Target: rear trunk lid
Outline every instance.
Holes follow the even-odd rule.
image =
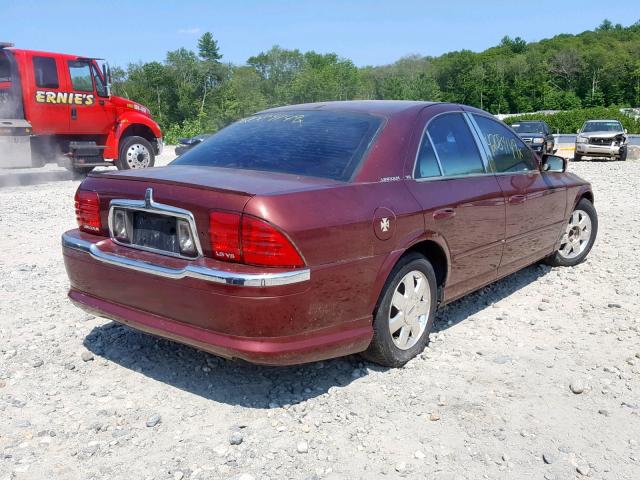
[[[342,183],[332,180],[273,173],[210,167],[188,166],[170,166],[136,170],[90,174],[82,184],[80,189],[98,192],[100,199],[102,234],[108,235],[108,215],[111,201],[124,199],[144,201],[148,189],[152,189],[152,197],[154,202],[187,210],[193,215],[198,236],[204,255],[211,256],[209,232],[209,211],[216,210],[242,212],[250,199],[257,195],[274,195],[296,191],[323,188]]]

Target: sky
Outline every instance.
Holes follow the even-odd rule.
[[[160,0],[110,1],[58,1],[0,0],[0,41],[12,41],[17,47],[105,58],[113,65],[125,66],[130,63],[164,60],[167,51],[183,47],[197,51],[197,38],[209,30],[218,41],[223,61],[238,64],[276,44],[288,49],[313,50],[322,53],[333,52],[350,59],[358,66],[388,64],[407,54],[436,55],[463,48],[478,51],[497,44],[504,35],[523,37],[529,43],[561,33],[576,33],[595,28],[605,17],[627,26],[640,19],[639,0],[616,0],[614,8],[604,8],[602,0],[534,0],[530,1],[454,0],[432,2],[415,0],[319,0],[315,1],[271,0],[190,1],[172,2]]]

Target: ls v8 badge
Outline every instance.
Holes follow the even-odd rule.
[[[374,211],[373,226],[374,233],[379,240],[387,240],[393,237],[395,229],[396,217],[393,211],[385,207],[379,207]]]
[[[94,104],[94,95],[90,94],[66,92],[62,92],[42,91],[38,90],[35,95],[36,103],[55,104],[59,104],[78,105],[89,106]]]

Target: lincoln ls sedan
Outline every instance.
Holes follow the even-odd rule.
[[[81,308],[148,333],[184,343],[220,356],[273,365],[295,364],[357,353],[384,366],[399,367],[426,348],[437,308],[533,263],[543,261],[555,266],[573,266],[584,260],[596,239],[598,223],[590,184],[566,170],[566,160],[552,155],[537,156],[509,127],[482,110],[457,104],[395,101],[357,101],[294,105],[260,112],[224,128],[165,167],[88,175],[74,197],[78,228],[62,234],[63,255],[70,282],[69,299]]]

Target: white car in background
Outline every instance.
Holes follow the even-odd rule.
[[[617,160],[626,160],[627,154],[627,132],[618,120],[588,120],[577,133],[574,160],[579,161],[584,156],[613,158]]]

